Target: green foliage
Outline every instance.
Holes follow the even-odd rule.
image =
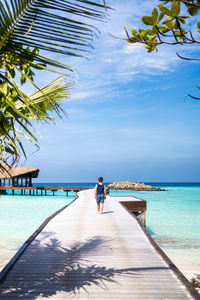
[[[151,16],[143,16],[142,21],[146,26],[151,27],[137,30],[133,29],[131,30],[132,36],[128,34],[127,29],[125,29],[127,34],[127,41],[130,43],[141,43],[145,44],[145,48],[150,52],[157,50],[157,46],[161,44],[170,44],[168,45],[200,43],[194,38],[192,33],[187,26],[186,21],[187,19],[192,17],[198,13],[200,9],[200,1],[188,0],[171,0],[162,2],[165,2],[156,6],[153,10]],[[197,23],[198,32],[200,32],[200,20]],[[186,15],[182,12],[188,11]]]
[[[34,73],[32,70],[32,66],[34,66],[33,57],[28,61],[27,59],[23,66],[23,60],[13,59],[13,54],[7,55],[2,67],[5,71],[5,75],[0,74],[0,105],[1,109],[0,116],[0,129],[1,145],[0,143],[1,162],[7,162],[10,158],[12,163],[18,160],[20,152],[26,157],[26,152],[25,152],[22,140],[24,138],[34,144],[37,148],[39,147],[37,139],[33,133],[34,128],[32,121],[35,120],[45,122],[52,121],[51,112],[54,111],[60,117],[65,114],[61,106],[61,100],[69,96],[70,87],[65,81],[63,76],[52,82],[42,88],[38,87],[36,92],[29,96],[22,92],[20,88],[14,80],[16,74],[15,70],[17,70],[20,75],[21,84],[24,84],[28,79],[35,87],[34,77]],[[15,64],[18,60],[18,65]]]
[[[53,60],[48,56],[44,56],[40,54],[41,50],[45,50],[45,53],[59,53],[65,55],[82,56],[90,46],[90,42],[97,31],[91,24],[84,22],[84,18],[91,20],[103,20],[106,16],[104,0],[100,1],[66,0],[58,0],[54,1],[42,0],[2,0],[0,3],[0,141],[0,167],[3,167],[3,163],[12,163],[18,161],[22,153],[26,158],[26,152],[24,148],[24,139],[28,140],[38,148],[39,147],[37,138],[34,133],[34,121],[38,121],[43,123],[53,120],[52,113],[56,113],[59,118],[66,114],[62,108],[62,100],[69,96],[70,87],[66,82],[66,71],[73,72],[73,68],[58,61]],[[58,73],[60,77],[43,87],[39,87],[36,82],[35,74],[35,70],[39,71],[46,70]],[[31,83],[35,88],[35,92],[31,95],[26,95],[22,90],[22,86],[27,84],[27,82]]]

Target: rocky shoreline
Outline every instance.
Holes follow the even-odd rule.
[[[153,187],[150,185],[146,185],[143,183],[138,183],[127,181],[123,182],[113,182],[113,183],[108,185],[107,187],[110,189],[117,190],[128,190],[145,191],[165,191],[164,189]]]

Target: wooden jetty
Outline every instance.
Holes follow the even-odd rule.
[[[48,192],[52,192],[51,193],[53,196],[57,194],[55,193],[60,190],[63,190],[66,194],[67,197],[69,192],[73,192],[77,193],[79,191],[91,189],[91,187],[66,187],[50,186],[46,187],[42,186],[30,186],[32,187],[23,186],[19,187],[21,186],[16,187],[12,186],[5,186],[1,187],[0,185],[0,194],[5,194],[10,190],[12,191],[12,195],[15,195],[15,191],[20,191],[20,194],[23,195],[34,195],[44,195],[46,196]]]
[[[135,197],[113,197],[107,196],[103,215],[96,213],[96,204],[94,198],[94,190],[79,191],[77,199],[53,218],[47,220],[29,240],[24,244],[16,257],[16,261],[11,269],[9,265],[1,278],[0,291],[0,299],[4,300],[21,299],[26,300],[33,299],[42,300],[78,299],[109,300],[116,299],[153,300],[162,299],[169,300],[199,299],[197,293],[172,262],[162,253],[131,212],[135,210],[134,203],[140,201]],[[127,202],[122,205],[122,201]]]

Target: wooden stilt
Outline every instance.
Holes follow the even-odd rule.
[[[8,191],[9,189],[9,194],[12,195],[16,195],[14,194],[21,195],[31,195],[35,196],[35,195],[39,196],[43,196],[43,195],[47,196],[49,191],[53,193],[50,195],[56,196],[56,192],[61,190],[66,193],[66,196],[68,196],[71,191],[75,193],[76,193],[80,190],[85,189],[90,189],[83,187],[85,188],[63,187],[57,187],[53,186],[48,188],[43,186],[33,187],[25,187],[24,185],[22,186],[17,187],[16,181],[14,181],[14,186],[4,186],[0,187],[0,193],[2,194],[6,194]],[[17,190],[16,194],[15,191],[15,190]]]

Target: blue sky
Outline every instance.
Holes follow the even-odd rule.
[[[129,44],[122,40],[113,38],[110,33],[117,36],[124,36],[123,26],[127,24],[129,29],[139,27],[141,16],[151,12],[152,3],[157,3],[157,1],[147,0],[142,2],[137,0],[126,0],[122,1],[117,0],[109,2],[114,9],[110,14],[110,20],[105,24],[98,24],[102,35],[94,41],[94,50],[87,55],[90,60],[65,57],[60,59],[75,68],[79,80],[73,83],[72,97],[64,102],[64,107],[68,114],[68,118],[46,127],[37,128],[40,133],[40,150],[28,157],[25,165],[41,168],[38,182],[78,182],[96,181],[98,176],[103,176],[106,182],[124,180],[151,182],[172,181],[200,181],[200,141],[199,137],[200,127],[200,104],[187,96],[188,92],[198,95],[196,87],[199,83],[199,67],[197,63],[182,61],[176,55],[176,51],[186,56],[196,55],[197,50],[196,46],[178,48],[172,47],[160,47],[157,53],[148,54],[142,45]],[[44,76],[40,78],[41,84],[45,82]],[[29,152],[33,152],[30,147]]]

